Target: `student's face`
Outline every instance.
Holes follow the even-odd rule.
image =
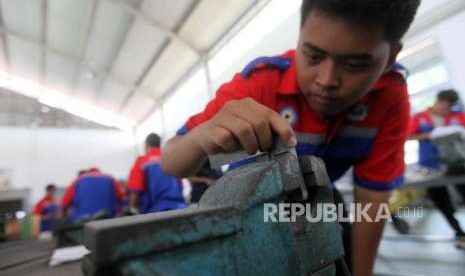
[[[47,191],[47,195],[50,197],[54,197],[55,193],[55,189],[51,189]]]
[[[447,101],[436,101],[436,102],[433,107],[433,110],[436,115],[444,116],[448,115],[454,105]]]
[[[400,47],[394,47],[385,39],[383,30],[376,26],[364,26],[346,22],[342,20],[322,14],[317,11],[312,11],[308,16],[301,30],[296,54],[298,83],[302,92],[311,108],[323,116],[330,116],[341,112],[353,105],[366,95],[374,83],[394,61]]]

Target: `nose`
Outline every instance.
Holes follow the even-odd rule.
[[[327,89],[329,89],[337,87],[340,85],[340,77],[338,71],[337,66],[334,61],[328,59],[319,64],[318,73],[316,80],[316,83],[321,87]]]

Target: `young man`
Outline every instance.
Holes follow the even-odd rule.
[[[56,185],[52,184],[48,184],[46,187],[46,195],[36,204],[32,213],[33,215],[33,235],[38,236],[40,232],[50,231],[53,224],[57,218],[58,212],[58,204],[55,200]]]
[[[465,113],[452,111],[452,107],[458,102],[459,98],[458,93],[451,89],[442,91],[438,93],[436,101],[432,107],[413,116],[410,127],[410,139],[414,139],[419,140],[419,165],[432,170],[439,170],[441,166],[438,149],[437,147],[433,145],[430,139],[430,134],[436,127],[456,125],[465,127]],[[465,234],[458,221],[454,216],[455,210],[448,192],[446,186],[440,186],[427,189],[428,195],[447,220],[450,226],[454,229],[456,236],[456,245],[458,248],[465,249]],[[465,184],[455,186],[465,201]]]
[[[420,0],[304,0],[301,10],[301,27],[296,51],[290,51],[279,57],[261,58],[251,63],[230,82],[220,87],[216,95],[203,112],[190,118],[184,127],[166,145],[162,165],[166,172],[178,176],[192,175],[206,159],[208,154],[234,150],[239,143],[250,153],[268,149],[272,142],[272,132],[276,134],[291,147],[295,146],[298,154],[311,154],[321,157],[325,161],[331,180],[337,180],[349,167],[354,166],[355,198],[357,203],[372,203],[369,213],[374,219],[379,205],[388,201],[389,191],[403,182],[403,146],[407,133],[409,114],[408,94],[402,76],[391,69],[401,48],[400,41],[413,20]],[[384,222],[362,222],[353,224],[353,247],[352,256],[353,274],[358,276],[371,275]]]
[[[124,200],[125,196],[120,189],[119,185],[115,178],[111,175],[102,173],[98,168],[92,168],[80,174],[67,189],[62,200],[62,205],[63,209],[71,208],[71,218],[73,222],[88,218],[103,210],[107,212],[106,218],[111,218],[115,217],[121,209],[121,202]]]
[[[170,210],[181,209],[186,207],[182,192],[182,185],[181,180],[165,175],[160,166],[161,152],[160,147],[161,139],[156,133],[150,133],[145,140],[145,148],[146,154],[137,159],[131,170],[128,182],[128,189],[130,194],[129,201],[130,207],[134,210],[133,213],[145,213],[165,211]]]

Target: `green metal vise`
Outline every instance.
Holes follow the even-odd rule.
[[[292,150],[287,149],[260,156],[257,162],[232,170],[225,175],[212,187],[208,189],[201,199],[198,207],[172,211],[92,222],[85,225],[84,245],[92,252],[83,260],[83,270],[86,275],[275,275],[336,275],[336,264],[342,261],[344,254],[340,230],[337,222],[309,222],[304,215],[297,216],[295,222],[265,222],[265,204],[296,203],[332,203],[332,189],[323,162],[312,156],[297,157]]]

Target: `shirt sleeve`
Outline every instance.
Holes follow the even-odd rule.
[[[404,160],[404,144],[407,136],[409,125],[409,104],[408,95],[406,87],[403,83],[399,82],[392,89],[401,89],[400,94],[394,93],[398,95],[402,95],[400,100],[397,99],[391,107],[386,112],[384,118],[386,118],[379,128],[379,132],[374,141],[372,151],[367,159],[361,161],[354,166],[354,178],[355,184],[364,188],[372,190],[383,191],[391,190],[403,184]]]
[[[34,215],[41,215],[43,211],[44,207],[43,200],[40,200],[35,206],[32,213]]]
[[[190,117],[186,123],[177,131],[177,135],[184,135],[197,126],[211,119],[228,101],[241,99],[250,97],[263,104],[261,94],[274,84],[276,79],[273,75],[278,73],[272,71],[269,72],[265,71],[254,72],[250,76],[246,77],[239,73],[235,75],[231,81],[220,86],[216,94],[214,99],[210,101],[202,112]]]
[[[419,129],[420,116],[417,114],[418,115],[414,115],[410,120],[409,127],[409,133],[408,131],[409,136],[417,134],[420,132]]]
[[[126,195],[123,192],[118,182],[115,179],[114,184],[114,188],[116,196],[119,201],[122,201],[126,199]]]
[[[464,127],[465,127],[465,113],[461,112],[459,116],[459,121],[461,126]]]
[[[131,169],[130,174],[128,180],[128,192],[131,193],[142,193],[144,190],[144,176],[142,168],[143,157],[139,157],[136,161]]]
[[[72,202],[74,197],[75,188],[75,184],[74,182],[70,185],[69,185],[62,199],[61,205],[65,208],[70,206]]]

